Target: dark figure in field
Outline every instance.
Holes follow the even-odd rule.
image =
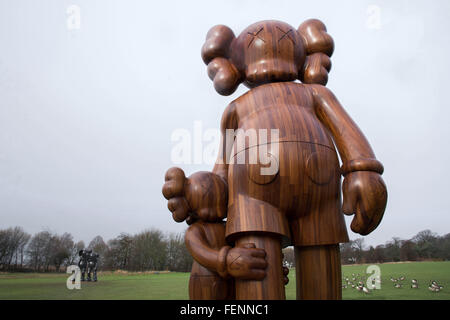
[[[79,256],[80,258],[78,264],[79,269],[80,267],[81,275],[81,281],[85,281],[85,276],[87,268],[88,256],[87,250],[84,249],[79,251]]]
[[[98,260],[99,254],[90,252],[87,262],[87,281],[92,281],[96,282],[97,280],[97,270]],[[91,273],[93,278],[91,280]]]

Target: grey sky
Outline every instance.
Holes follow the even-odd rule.
[[[161,193],[164,173],[171,165],[172,131],[182,128],[193,131],[194,121],[201,120],[204,129],[217,128],[222,113],[228,103],[246,91],[242,86],[230,97],[219,96],[214,89],[199,54],[207,31],[215,24],[226,24],[238,34],[248,25],[259,20],[279,19],[296,27],[307,18],[320,18],[326,25],[336,44],[328,85],[369,139],[379,159],[384,163],[389,199],[385,217],[378,229],[365,239],[368,244],[383,243],[394,236],[409,238],[419,231],[428,228],[441,234],[450,232],[449,197],[449,109],[446,101],[450,50],[448,38],[450,1],[204,1],[116,1],[108,0],[34,1],[0,0],[0,228],[19,225],[32,234],[46,227],[58,233],[71,232],[75,238],[89,241],[99,233],[107,240],[123,232],[133,233],[152,227],[175,232],[184,230],[186,225],[173,222]],[[80,7],[80,29],[68,30],[66,9],[73,4]],[[187,174],[213,168],[208,164],[196,165],[181,165]],[[358,237],[349,230],[351,238]]]

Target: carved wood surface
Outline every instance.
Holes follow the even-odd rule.
[[[207,34],[201,57],[207,66],[207,72],[218,94],[229,95],[242,83],[251,89],[230,103],[223,113],[221,124],[222,139],[218,158],[212,172],[198,172],[186,178],[181,168],[168,169],[163,190],[175,222],[186,221],[190,226],[186,234],[186,244],[195,260],[191,275],[190,294],[191,299],[285,299],[284,285],[286,273],[283,269],[281,249],[290,244],[295,245],[297,288],[297,299],[341,299],[339,243],[348,241],[343,214],[354,214],[351,230],[365,236],[378,226],[383,216],[387,200],[387,190],[381,175],[384,169],[364,135],[330,90],[325,87],[331,67],[330,58],[334,50],[334,43],[322,21],[311,19],[301,24],[298,30],[283,22],[270,20],[253,23],[236,37],[231,29],[223,25],[214,26]],[[227,216],[226,227],[221,221]],[[341,174],[343,178],[341,201]]]

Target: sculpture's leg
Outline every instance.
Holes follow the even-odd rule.
[[[236,242],[236,247],[242,247],[248,243],[254,243],[256,247],[265,249],[266,253],[266,260],[268,264],[266,271],[266,277],[260,281],[253,281],[236,279],[236,299],[241,300],[267,299],[272,300],[280,300],[285,299],[284,277],[282,267],[282,261],[281,240],[279,236],[268,234],[251,234],[240,237]]]
[[[97,279],[97,268],[95,268],[93,272],[93,281],[95,281],[96,283]]]
[[[296,277],[297,299],[308,299],[325,300],[323,299],[337,300],[342,298],[342,283],[341,267],[339,245],[334,243],[333,245],[299,246],[295,246],[296,272]]]
[[[87,274],[87,281],[91,281],[92,280],[91,277],[91,268],[88,267]]]

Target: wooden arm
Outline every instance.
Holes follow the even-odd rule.
[[[209,270],[217,272],[223,269],[223,266],[219,266],[219,251],[212,249],[208,244],[205,233],[202,227],[196,224],[192,224],[187,230],[185,236],[185,243],[188,250],[194,259],[196,261]]]
[[[314,101],[315,112],[322,124],[324,124],[331,133],[342,160],[344,173],[363,170],[374,171],[382,173],[382,165],[376,160],[375,155],[369,143],[364,135],[356,124],[346,112],[332,92],[324,86],[318,85],[312,85],[310,86]]]

